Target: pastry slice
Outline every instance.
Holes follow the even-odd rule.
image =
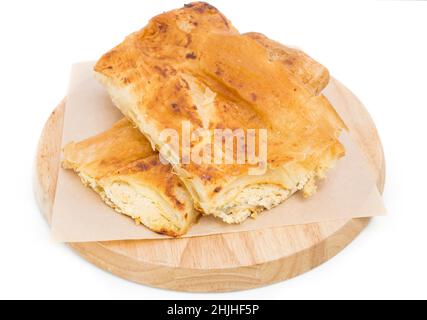
[[[64,149],[63,168],[74,170],[79,176],[84,184],[90,187],[101,196],[104,202],[119,212],[133,218],[137,224],[141,223],[153,231],[171,236],[177,236],[185,234],[191,224],[199,214],[193,207],[193,203],[191,197],[177,176],[172,173],[170,165],[161,164],[158,153],[153,151],[149,142],[128,120],[124,119],[115,124],[110,130],[82,141],[69,143]]]
[[[126,117],[132,121],[172,166],[191,194],[197,209],[220,218],[227,223],[240,223],[250,216],[255,216],[262,211],[278,205],[298,190],[302,190],[305,196],[310,196],[316,190],[316,180],[324,175],[345,152],[338,138],[345,125],[325,97],[319,93],[329,80],[327,70],[302,53],[280,45],[260,35],[241,35],[217,9],[205,3],[192,3],[180,9],[167,12],[153,18],[145,28],[127,37],[123,42],[103,56],[95,66],[96,76],[108,91],[113,101]],[[248,153],[243,162],[238,160],[238,148],[232,149],[231,161],[188,161],[188,146],[193,150],[212,150],[212,139],[198,136],[183,147],[188,138],[182,129],[186,124],[193,132],[227,130],[232,139],[239,139],[234,136],[235,130],[244,130],[244,145],[242,149],[249,150],[249,131],[254,130],[258,142],[265,141],[256,145],[257,161],[250,161]],[[179,146],[171,145],[164,137],[164,132],[175,132],[179,139]]]

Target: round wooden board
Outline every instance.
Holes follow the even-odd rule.
[[[303,225],[291,226],[255,231],[179,239],[96,242],[84,243],[70,243],[69,245],[83,257],[99,267],[121,277],[140,283],[156,287],[182,291],[203,292],[215,292],[241,290],[257,287],[291,278],[310,270],[333,257],[355,238],[369,222],[369,217],[360,219],[342,220]],[[41,210],[50,222],[60,158],[61,137],[65,104],[64,100],[53,112],[46,124],[40,139],[36,161],[36,195]],[[360,143],[370,163],[378,176],[378,188],[382,193],[385,176],[385,165],[381,143],[372,120],[360,101],[347,89],[337,81],[332,79],[327,91],[334,96],[334,102],[341,104],[352,120],[346,123],[352,134]]]

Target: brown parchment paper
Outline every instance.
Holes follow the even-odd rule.
[[[326,179],[319,184],[318,193],[306,200],[298,193],[277,207],[262,213],[255,219],[249,219],[239,225],[228,225],[210,216],[204,216],[189,231],[184,237],[254,230],[289,225],[302,224],[332,220],[381,215],[387,213],[375,183],[376,177],[356,142],[347,134],[343,134],[342,140],[347,152],[346,156],[338,162],[336,167],[329,171]],[[89,188],[84,187],[75,173],[61,168],[59,172],[51,228],[53,238],[58,241],[69,242],[79,242],[136,239],[153,239],[170,238],[153,232],[141,225],[137,225],[129,217],[119,214],[102,202],[99,196]],[[115,108],[105,90],[94,78],[92,70],[93,62],[75,64],[72,69],[64,121],[62,146],[71,141],[78,141],[108,129],[118,120],[122,118],[122,114]],[[334,105],[333,97],[328,97],[345,122],[347,115],[340,110],[340,105]]]

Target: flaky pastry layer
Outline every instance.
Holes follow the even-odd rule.
[[[267,172],[261,176],[252,176],[248,174],[252,164],[184,164],[179,161],[182,150],[178,149],[162,155],[174,165],[173,169],[190,191],[196,207],[205,213],[217,216],[229,223],[236,223],[278,204],[298,190],[303,189],[307,196],[315,190],[315,181],[344,154],[344,148],[338,140],[339,134],[345,126],[327,99],[319,93],[327,85],[329,74],[325,68],[300,51],[281,45],[258,33],[240,34],[227,18],[211,5],[204,3],[192,3],[181,9],[170,11],[154,17],[145,28],[128,36],[122,43],[104,55],[96,64],[95,71],[98,79],[107,89],[114,103],[140,130],[157,150],[161,150],[165,143],[159,138],[164,129],[181,132],[183,121],[189,122],[193,129],[266,129],[268,133]],[[199,148],[203,141],[194,143]]]

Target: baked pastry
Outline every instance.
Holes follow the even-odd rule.
[[[315,191],[315,181],[325,173],[346,152],[337,138],[345,125],[325,97],[319,93],[329,80],[327,70],[299,51],[282,46],[262,36],[254,34],[241,35],[217,9],[206,3],[192,3],[181,9],[170,11],[154,17],[144,29],[129,36],[119,45],[104,55],[95,66],[96,76],[106,88],[115,104],[139,129],[173,167],[174,171],[186,185],[193,198],[196,208],[207,214],[213,214],[228,223],[238,223],[265,210],[276,206],[298,190],[303,190],[304,195],[309,196]],[[183,123],[189,124],[194,131],[201,129],[206,131],[243,129],[246,134],[250,130],[260,133],[255,140],[262,142],[261,132],[266,131],[265,144],[259,143],[256,148],[258,153],[256,164],[247,157],[243,163],[237,163],[237,149],[232,150],[232,163],[209,161],[199,162],[187,161],[188,151],[182,144],[171,146],[163,137],[165,132],[176,132],[181,142],[185,140],[183,129]],[[211,150],[212,142],[200,136],[190,142],[192,150]],[[249,135],[247,134],[244,147],[248,149]],[[267,154],[261,157],[263,151]]]
[[[100,195],[104,202],[119,212],[133,218],[137,224],[142,223],[153,231],[171,236],[178,236],[184,234],[199,214],[194,208],[191,197],[177,176],[172,173],[170,165],[161,164],[157,153],[153,151],[149,142],[128,120],[124,119],[115,124],[110,130],[80,142],[72,142],[65,146],[64,153],[63,167],[67,169],[73,169],[79,176],[84,184],[90,187]]]
[[[299,49],[293,48],[280,44],[280,43],[270,39],[261,33],[251,32],[242,35],[252,38],[267,49],[268,57],[269,61],[279,61],[293,74],[296,80],[300,80],[302,84],[316,95],[320,93],[327,85],[329,81],[329,73],[327,69]]]

